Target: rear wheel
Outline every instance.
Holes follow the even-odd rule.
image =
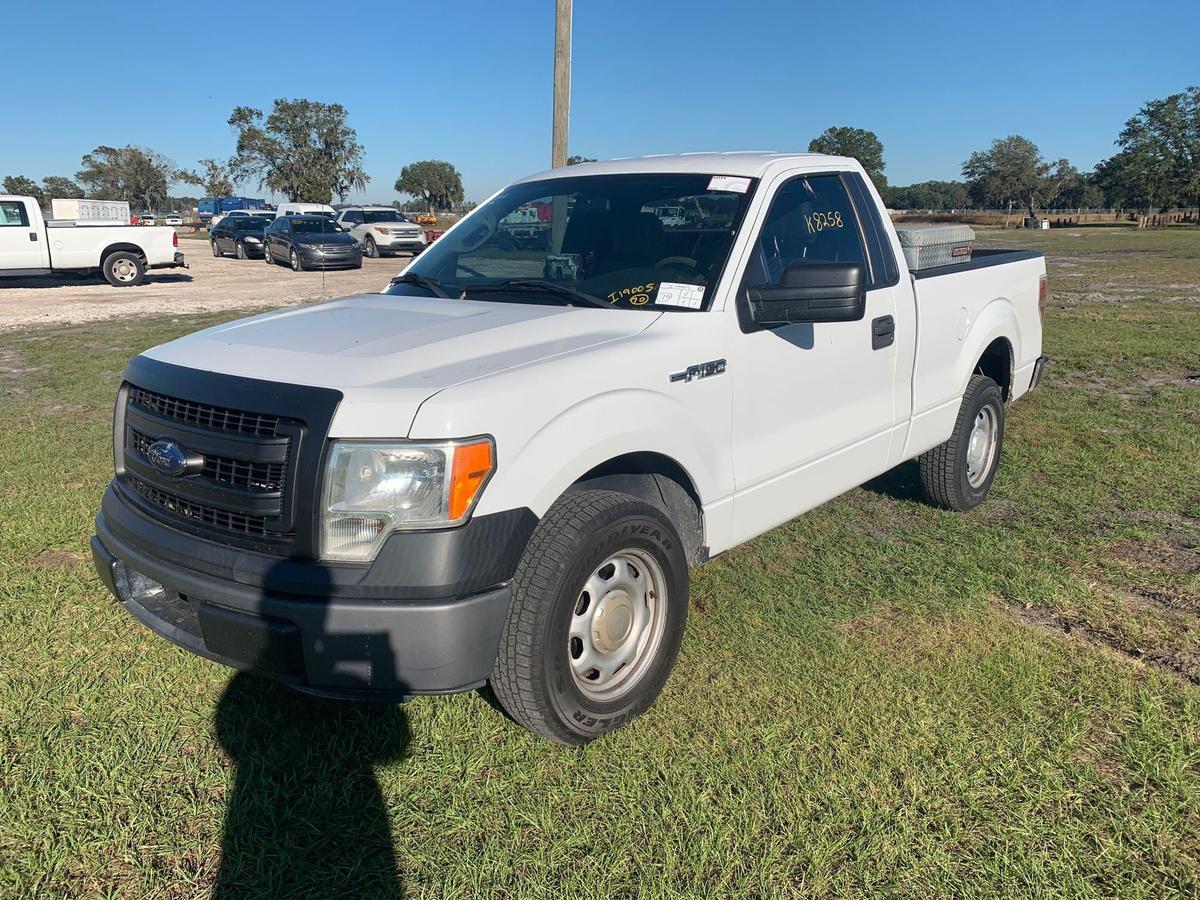
[[[920,480],[925,497],[933,504],[957,511],[966,511],[980,504],[988,493],[999,465],[1004,435],[1004,413],[1003,396],[999,387],[991,378],[978,374],[971,377],[963,399],[953,433],[949,440],[921,455],[919,459]]]
[[[665,683],[676,658],[686,622],[688,598],[688,567],[677,531],[664,512],[633,497],[613,491],[583,491],[560,498],[539,523],[519,565],[513,583],[513,596],[491,681],[498,700],[515,720],[538,735],[565,745],[581,745],[623,725],[650,706]]]
[[[111,254],[102,262],[101,271],[107,281],[114,286],[136,286],[143,281],[145,273],[145,266],[139,256],[131,252],[119,251]]]

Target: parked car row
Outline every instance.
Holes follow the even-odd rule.
[[[240,259],[263,258],[270,264],[286,263],[295,271],[312,269],[362,268],[363,245],[351,234],[325,215],[281,215],[273,220],[263,216],[229,214],[209,230],[213,257],[223,257],[231,253]]]

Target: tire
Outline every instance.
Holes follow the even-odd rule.
[[[210,241],[212,251],[212,255],[216,258],[221,258],[224,254],[220,249],[215,239]]]
[[[687,619],[688,571],[683,546],[676,529],[664,512],[632,496],[612,491],[593,490],[566,495],[553,505],[536,528],[513,577],[513,595],[490,682],[498,700],[512,718],[534,733],[566,746],[582,745],[629,722],[651,705],[666,682],[677,655]]]
[[[139,256],[131,252],[119,251],[110,254],[102,261],[101,270],[103,275],[110,285],[121,287],[130,287],[138,285],[145,279],[145,267]]]
[[[301,272],[304,268],[303,263],[295,249],[291,249],[289,256],[289,260],[292,270],[296,272]]]
[[[991,378],[976,374],[969,380],[951,438],[918,457],[920,480],[925,498],[932,504],[956,511],[966,511],[980,504],[986,497],[999,466],[1004,438],[1004,408],[1002,391]]]
[[[275,262],[269,244],[264,241],[264,260],[267,265],[274,266]]]
[[[376,258],[380,255],[376,244],[373,238],[368,235],[363,242],[363,252],[366,257],[371,258]]]
[[[236,257],[240,260],[244,260],[248,258],[248,255],[244,244],[242,241],[238,241],[236,245]]]

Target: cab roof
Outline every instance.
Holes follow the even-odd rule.
[[[799,166],[811,168],[859,169],[858,163],[851,158],[817,153],[788,153],[772,151],[726,151],[655,155],[615,159],[599,162],[584,163],[564,168],[548,170],[528,177],[521,181],[531,181],[568,176],[631,173],[679,173],[727,175],[761,178],[772,170]]]

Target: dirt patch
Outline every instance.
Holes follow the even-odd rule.
[[[131,316],[184,314],[254,308],[278,307],[384,289],[390,278],[404,269],[411,259],[407,256],[366,259],[361,270],[295,273],[286,267],[266,265],[263,261],[212,258],[207,241],[180,240],[191,267],[187,275],[151,273],[143,284],[133,288],[115,288],[100,279],[48,278],[9,281],[0,294],[0,332],[44,325],[73,324]],[[0,384],[3,380],[4,357],[0,356]]]
[[[1108,652],[1136,664],[1152,667],[1200,685],[1200,652],[1189,648],[1145,648],[1137,646],[1118,630],[1104,623],[1088,621],[1082,617],[1070,616],[1038,604],[1022,605],[1011,603],[1002,598],[992,597],[994,606],[1023,624],[1043,631],[1064,636],[1096,649]]]
[[[1120,540],[1113,544],[1110,550],[1112,557],[1136,567],[1170,571],[1186,574],[1200,573],[1200,547],[1192,546],[1187,536],[1180,534],[1172,534],[1167,539],[1148,544],[1126,539]]]
[[[1190,370],[1169,372],[1149,371],[1118,378],[1080,370],[1055,370],[1054,382],[1061,387],[1073,387],[1108,397],[1114,396],[1128,400],[1141,400],[1165,388],[1200,388],[1200,372]]]
[[[36,367],[29,366],[19,352],[14,348],[0,346],[0,397],[7,396],[19,397],[24,396],[29,392],[21,385],[27,375],[36,371]]]
[[[61,549],[49,549],[41,552],[28,560],[28,565],[34,569],[43,569],[54,568],[73,569],[83,566],[87,560],[86,554],[81,552]]]

